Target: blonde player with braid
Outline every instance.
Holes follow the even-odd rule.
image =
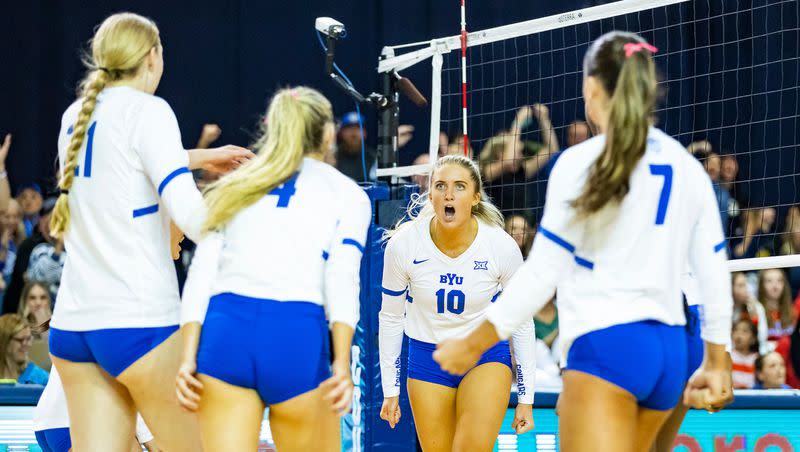
[[[278,91],[269,104],[264,134],[256,146],[260,154],[245,166],[208,187],[209,216],[204,228],[209,232],[198,245],[183,294],[182,317],[185,353],[177,380],[179,399],[186,409],[198,412],[205,451],[252,451],[257,450],[264,409],[268,405],[271,429],[278,451],[340,451],[339,416],[349,411],[353,389],[350,374],[350,346],[359,311],[359,271],[372,211],[367,195],[351,180],[323,162],[334,141],[333,113],[329,101],[315,90],[300,87]],[[333,369],[330,365],[326,312],[333,336]]]
[[[189,168],[225,170],[250,157],[247,150],[233,147],[185,152],[175,116],[167,102],[153,95],[163,72],[162,46],[155,23],[133,13],[111,15],[100,25],[92,41],[88,75],[81,85],[80,98],[64,112],[58,143],[61,172],[59,198],[51,219],[51,234],[64,237],[68,255],[62,277],[57,305],[51,321],[50,351],[65,388],[73,449],[81,451],[127,451],[136,426],[136,410],[151,424],[159,444],[169,451],[200,451],[198,426],[195,417],[181,410],[171,386],[179,363],[181,341],[178,333],[179,301],[177,283],[169,252],[170,219],[191,238],[198,240],[206,209],[201,195],[190,176]]]

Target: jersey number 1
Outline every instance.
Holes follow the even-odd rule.
[[[92,164],[93,142],[97,121],[92,122],[87,131],[86,138],[85,137],[86,143],[85,160],[83,170],[83,176],[87,178],[91,177]],[[80,166],[76,164],[74,175],[76,176],[80,176]],[[70,126],[70,132],[72,129]]]
[[[663,225],[664,223],[670,197],[673,177],[673,169],[671,165],[649,165],[651,175],[658,176],[665,178],[662,188],[659,200],[657,213],[655,223],[657,225]]]

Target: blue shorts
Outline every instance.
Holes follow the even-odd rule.
[[[587,333],[577,338],[571,346],[568,353],[566,370],[580,371],[603,379],[630,392],[642,407],[655,410],[668,410],[673,408],[678,401],[686,382],[687,356],[687,334],[684,326],[671,326],[655,321],[641,321],[632,323],[617,325]]]
[[[35,432],[35,436],[38,444],[43,452],[68,452],[72,445],[71,443],[70,432],[69,428],[57,428],[38,431]]]
[[[408,378],[424,381],[453,388],[457,388],[465,375],[454,375],[442,370],[439,364],[435,362],[432,355],[436,348],[436,344],[424,342],[409,338],[408,359]],[[485,352],[475,366],[492,362],[497,362],[506,365],[511,369],[511,355],[508,341],[501,341]]]
[[[701,336],[701,331],[699,305],[688,306],[687,315],[687,356],[688,368],[687,381],[701,365],[704,357],[704,342]]]
[[[197,359],[197,372],[237,386],[256,390],[265,404],[270,405],[282,402],[317,388],[319,384],[330,376],[328,328],[323,307],[309,302],[280,301],[252,298],[229,293],[212,296],[202,329]]]
[[[164,327],[104,329],[78,332],[61,330],[54,328],[50,328],[49,348],[52,355],[65,360],[73,362],[96,363],[115,378],[131,365],[171,336],[178,329],[177,325]]]

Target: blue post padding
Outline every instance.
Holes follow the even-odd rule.
[[[379,418],[383,399],[380,371],[378,340],[378,315],[381,303],[384,243],[382,239],[385,229],[375,223],[375,215],[369,230],[361,267],[360,320],[356,328],[351,357],[355,389],[352,414],[345,417],[343,421],[343,450],[356,452],[369,451],[412,452],[416,451],[416,434],[407,394],[405,388],[406,366],[403,364],[402,385],[400,404],[402,416],[400,423],[394,430],[390,429],[387,423]],[[363,187],[373,204],[373,212],[378,213],[378,203],[389,201],[390,193],[388,186],[379,184]],[[401,358],[404,364],[407,360],[407,352],[405,344]],[[402,194],[408,196],[410,192]]]

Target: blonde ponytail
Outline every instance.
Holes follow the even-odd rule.
[[[258,155],[240,168],[207,187],[205,196],[209,211],[204,228],[205,232],[220,229],[241,210],[253,204],[288,179],[298,170],[305,154],[318,151],[322,145],[326,125],[333,122],[332,108],[329,101],[318,91],[305,87],[279,90],[272,99],[263,126],[262,136],[256,144]]]
[[[460,155],[447,155],[437,160],[434,165],[429,176],[432,184],[435,171],[447,165],[457,165],[469,171],[472,180],[480,197],[479,203],[472,208],[472,215],[486,224],[497,226],[501,228],[505,226],[503,214],[491,201],[484,189],[479,167],[476,163],[467,157]],[[394,228],[386,231],[383,236],[384,240],[388,240],[398,232],[415,224],[419,221],[430,221],[435,214],[433,207],[428,198],[428,192],[413,195],[406,212],[406,216],[397,223]]]
[[[68,194],[73,185],[79,152],[84,142],[97,101],[98,96],[108,83],[133,76],[138,72],[145,58],[153,47],[160,45],[158,29],[151,20],[132,13],[121,13],[110,16],[101,24],[91,42],[92,54],[83,59],[90,72],[80,84],[80,94],[83,100],[66,152],[66,156],[58,186],[61,192],[51,216],[50,234],[55,237],[61,237],[69,229],[70,215]]]
[[[580,217],[586,217],[598,211],[612,201],[620,202],[629,191],[631,174],[644,153],[657,97],[657,82],[652,55],[645,47],[626,55],[625,44],[641,44],[646,42],[634,33],[611,32],[598,38],[587,53],[584,63],[584,74],[598,79],[611,97],[608,122],[605,132],[606,138],[603,150],[590,170],[581,195],[571,203]]]

